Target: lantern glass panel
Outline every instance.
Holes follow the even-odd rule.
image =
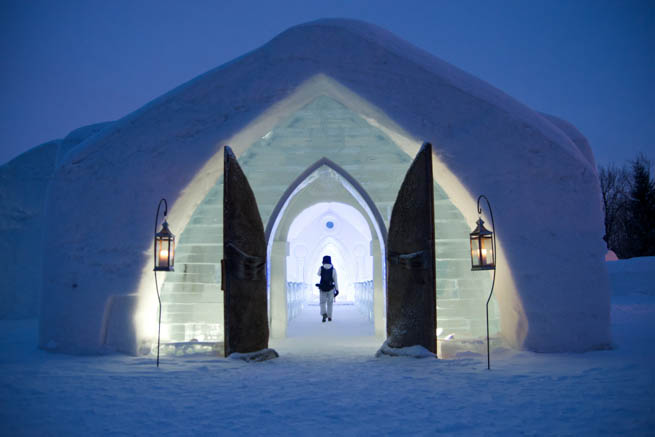
[[[164,268],[168,267],[168,248],[167,250],[168,245],[164,238],[159,237],[157,241],[157,261],[158,259],[157,268]]]
[[[170,244],[169,249],[169,267],[172,269],[174,266],[174,259],[175,245],[175,241],[174,236],[172,239],[171,237],[169,244]]]
[[[479,240],[480,240],[478,236],[471,236],[470,240],[471,250],[471,257],[472,267],[476,267],[480,266],[480,253]]]
[[[480,238],[481,246],[482,265],[488,267],[494,267],[495,263],[494,264],[493,241],[492,235],[485,235]]]

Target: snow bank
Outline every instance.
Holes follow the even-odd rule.
[[[424,347],[419,345],[412,346],[400,348],[393,348],[388,345],[386,340],[376,353],[376,357],[385,357],[383,356],[397,357],[430,358],[435,358],[435,355]]]
[[[229,355],[228,358],[234,360],[241,360],[247,362],[258,362],[265,361],[279,357],[279,354],[275,350],[270,348],[266,348],[258,351],[247,353],[240,353],[236,352]]]
[[[640,295],[655,296],[655,257],[639,257],[609,262],[608,261],[607,265],[613,296],[626,295]]]
[[[475,197],[483,192],[492,202],[497,227],[499,264],[496,288],[503,336],[515,348],[539,351],[581,351],[605,346],[609,341],[609,286],[603,257],[605,252],[599,187],[595,169],[577,136],[575,141],[557,125],[502,92],[373,25],[351,20],[322,20],[289,29],[264,46],[183,85],[102,130],[67,153],[55,173],[45,210],[50,227],[46,240],[39,342],[42,347],[54,340],[63,352],[96,353],[102,349],[105,308],[113,295],[138,294],[147,302],[140,317],[151,320],[156,309],[151,264],[152,217],[159,198],[166,197],[172,206],[168,222],[183,230],[193,211],[222,173],[220,147],[229,141],[238,156],[293,110],[322,93],[337,99],[389,134],[408,155],[413,156],[424,139],[435,144],[435,174],[443,188],[471,224],[476,220]],[[324,77],[339,86],[323,86],[317,77]],[[305,83],[302,100],[295,96]],[[477,156],[485,156],[484,162],[470,159]]]

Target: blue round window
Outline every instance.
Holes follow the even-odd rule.
[[[325,224],[325,225],[328,229],[332,229],[334,227],[334,223],[331,221],[327,221]]]

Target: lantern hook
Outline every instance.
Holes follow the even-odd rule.
[[[154,245],[154,263],[155,267],[154,271],[156,288],[159,306],[158,332],[157,353],[157,367],[159,367],[160,345],[161,319],[161,298],[158,287],[157,274],[156,266],[157,264],[157,244],[155,238]],[[163,203],[165,208],[163,213],[164,217],[164,222],[166,221],[167,211],[168,207],[166,199],[162,198],[159,202],[157,209],[155,221],[155,228],[154,233],[157,234],[157,228],[161,205]]]
[[[479,195],[477,202],[477,208],[479,216],[482,214],[482,210],[480,206],[480,201],[483,197],[487,204],[489,211],[491,220],[493,236],[492,242],[493,248],[493,254],[492,252],[494,268],[493,269],[493,275],[491,289],[489,296],[486,303],[486,315],[487,343],[488,367],[490,370],[490,355],[489,332],[489,313],[488,309],[489,303],[493,293],[495,283],[496,273],[496,241],[497,237],[494,219],[492,210],[488,198],[484,195]]]

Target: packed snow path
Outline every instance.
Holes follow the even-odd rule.
[[[289,339],[271,342],[280,353],[280,358],[258,364],[209,356],[163,357],[160,369],[155,368],[154,357],[132,357],[120,355],[82,357],[53,354],[36,349],[36,321],[0,321],[0,435],[158,435],[434,435],[438,433],[449,435],[655,435],[655,293],[650,285],[647,294],[615,294],[612,305],[613,350],[576,354],[540,354],[512,351],[494,351],[491,371],[486,370],[486,357],[472,354],[452,360],[400,358],[373,358],[381,340],[366,334],[366,322],[358,318],[352,307],[335,306],[334,322],[322,324],[316,308],[310,307],[289,326]],[[620,274],[612,276],[614,286],[631,286]],[[648,266],[655,277],[655,261]]]
[[[297,358],[303,357],[307,358],[326,359],[345,356],[352,357],[371,358],[384,340],[374,336],[374,325],[361,314],[357,310],[355,306],[335,303],[333,311],[333,321],[322,323],[318,305],[306,305],[301,313],[289,323],[286,340],[271,340],[271,347],[275,348],[281,355]]]

